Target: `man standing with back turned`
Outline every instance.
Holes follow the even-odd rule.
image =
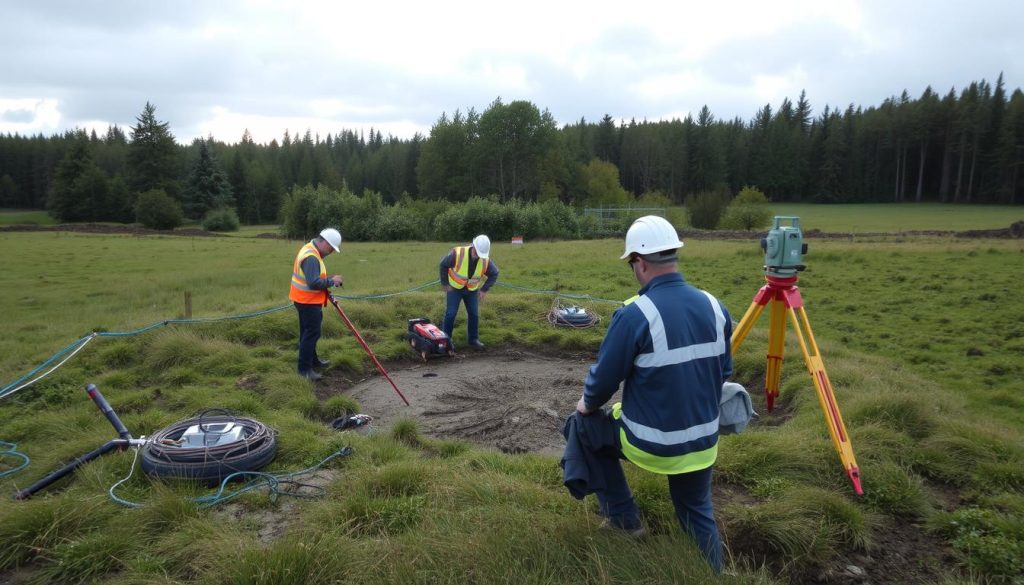
[[[467,337],[468,345],[482,351],[485,346],[479,339],[479,304],[497,280],[499,272],[497,265],[489,259],[490,241],[487,235],[479,235],[473,239],[471,246],[455,247],[441,259],[439,266],[439,279],[446,294],[446,311],[443,324],[443,330],[451,340],[454,327],[454,322],[461,302],[465,304],[467,313]]]
[[[635,537],[645,532],[619,460],[623,458],[650,472],[667,475],[671,499],[681,526],[692,536],[709,564],[719,573],[722,567],[722,549],[711,500],[711,473],[717,454],[721,386],[732,373],[730,316],[722,304],[710,294],[686,284],[677,267],[677,252],[683,245],[671,223],[659,216],[645,216],[635,221],[627,232],[623,256],[642,289],[614,314],[594,365],[589,370],[575,420],[581,427],[607,429],[593,434],[609,437],[608,448],[591,453],[590,484],[596,492],[606,527],[620,529]],[[600,408],[610,399],[624,380],[622,400],[609,410]]]
[[[310,380],[319,380],[323,376],[312,368],[317,367],[327,367],[330,361],[320,359],[315,348],[321,335],[322,309],[328,302],[329,288],[333,286],[341,286],[343,281],[340,275],[327,276],[327,271],[323,259],[333,252],[339,252],[342,239],[338,229],[326,228],[316,237],[300,249],[294,261],[289,297],[294,303],[299,319],[299,336],[297,369],[299,374]]]

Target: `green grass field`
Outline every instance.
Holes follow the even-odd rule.
[[[938,230],[949,230],[956,231],[1005,228],[1015,221],[1024,221],[1024,208],[1017,206],[971,206],[933,203],[917,204],[846,204],[826,205],[783,203],[774,203],[770,205],[775,215],[798,216],[801,220],[801,225],[805,230],[816,229],[826,232],[882,232],[893,233],[909,231]]]
[[[40,225],[52,225],[58,223],[46,211],[38,210],[22,210],[0,209],[0,226],[7,225],[21,224]]]
[[[135,475],[122,492],[146,507],[118,508],[104,492],[131,467],[131,454],[110,455],[85,467],[71,480],[30,502],[0,500],[0,573],[17,570],[36,582],[160,583],[326,583],[350,581],[444,583],[617,583],[716,582],[675,525],[663,479],[626,467],[652,536],[637,544],[597,531],[593,497],[581,504],[566,495],[554,457],[509,455],[419,436],[414,420],[370,436],[342,436],[325,425],[346,402],[318,400],[310,384],[294,375],[295,315],[288,310],[250,319],[161,327],[133,337],[98,337],[52,376],[0,402],[0,440],[15,442],[33,459],[30,468],[0,483],[9,492],[110,438],[110,428],[80,390],[86,381],[97,382],[131,428],[156,429],[208,407],[227,407],[279,428],[281,448],[272,470],[296,470],[316,463],[344,443],[353,445],[352,457],[329,465],[335,476],[323,498],[306,501],[250,495],[214,510],[199,509],[181,497],[209,492],[200,487],[164,484]],[[865,497],[854,497],[830,443],[795,342],[790,338],[779,407],[789,413],[781,424],[760,426],[722,440],[715,482],[736,497],[715,504],[732,563],[729,583],[799,582],[861,554],[884,558],[887,548],[905,546],[924,577],[949,583],[1014,582],[1024,570],[1024,304],[1018,292],[1024,257],[1022,241],[892,237],[812,240],[800,286],[864,476]],[[287,272],[299,243],[251,238],[204,238],[5,233],[0,235],[0,310],[5,316],[0,346],[0,384],[6,384],[90,331],[126,331],[183,315],[185,292],[191,293],[194,317],[228,316],[286,305]],[[622,242],[606,240],[493,246],[504,283],[622,300],[637,288],[618,257]],[[346,243],[342,253],[328,258],[329,269],[345,275],[347,295],[402,291],[436,278],[436,262],[449,243]],[[553,298],[497,286],[482,309],[482,340],[493,346],[525,345],[550,351],[596,351],[604,329],[557,330],[535,317],[548,309]],[[760,250],[753,241],[692,240],[683,251],[681,267],[688,280],[721,298],[737,321],[762,283]],[[384,360],[412,360],[401,334],[407,317],[441,318],[441,295],[432,289],[381,301],[346,301],[346,311]],[[766,315],[737,355],[737,379],[755,390],[763,385]],[[360,351],[336,320],[327,319],[321,348],[356,373],[368,367]],[[279,519],[285,536],[267,543],[256,533],[267,517]],[[869,570],[872,582],[901,582],[880,565]],[[888,231],[872,211],[864,231]],[[613,305],[587,302],[608,321]],[[934,224],[920,229],[968,229]],[[780,562],[761,567],[766,554]],[[46,247],[45,259],[28,252]],[[896,532],[911,544],[893,543]]]

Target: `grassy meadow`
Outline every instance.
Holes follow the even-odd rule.
[[[295,471],[315,464],[345,444],[354,454],[330,463],[325,497],[307,500],[253,494],[208,510],[182,498],[208,492],[199,486],[153,481],[137,472],[120,491],[143,508],[119,508],[105,492],[131,468],[132,453],[109,454],[29,502],[0,501],[0,574],[38,583],[315,583],[360,582],[445,583],[795,583],[897,548],[909,554],[905,568],[880,562],[867,568],[871,582],[905,582],[908,575],[945,583],[1017,583],[1024,570],[1024,303],[1020,296],[1024,241],[925,237],[854,237],[840,241],[811,239],[800,287],[861,468],[866,496],[855,497],[839,464],[794,339],[789,335],[778,413],[740,435],[723,437],[715,482],[728,497],[715,503],[728,551],[729,575],[715,578],[676,526],[664,479],[625,466],[651,535],[639,543],[599,531],[594,498],[579,503],[565,492],[556,457],[505,454],[421,436],[413,419],[368,435],[338,433],[324,423],[354,405],[344,397],[318,400],[312,385],[294,374],[296,319],[291,308],[255,318],[159,327],[132,337],[98,337],[54,374],[0,402],[0,440],[16,443],[33,461],[29,468],[0,482],[8,493],[111,438],[111,428],[81,390],[86,381],[97,383],[131,429],[153,431],[207,408],[223,407],[257,418],[281,431],[273,471]],[[182,316],[186,291],[196,318],[236,315],[286,305],[288,271],[299,242],[248,238],[141,237],[58,233],[0,233],[1,384],[7,384],[90,331],[119,332]],[[637,286],[622,261],[620,240],[493,245],[504,283],[610,299],[629,298]],[[357,296],[406,290],[436,278],[436,265],[449,243],[349,243],[327,260],[328,268],[345,276],[343,294]],[[482,305],[482,340],[489,345],[595,352],[604,329],[554,329],[542,318],[553,297],[498,286]],[[682,252],[681,268],[688,280],[721,298],[738,321],[762,282],[762,255],[755,241],[691,240]],[[376,301],[348,300],[343,305],[379,357],[396,362],[414,359],[402,338],[406,318],[425,315],[439,322],[443,312],[442,294],[435,288]],[[355,373],[373,369],[339,320],[327,313],[320,353]],[[763,388],[766,314],[738,355],[736,379],[755,392]],[[803,227],[834,231],[888,231],[894,218],[873,210],[861,217],[803,220]],[[906,226],[899,229],[1005,228],[1010,218],[1000,211],[963,225]],[[833,207],[798,208],[799,215],[828,217]],[[613,304],[580,301],[609,320]],[[269,524],[281,537],[264,538]]]
[[[45,211],[41,210],[28,210],[0,209],[0,226],[19,224],[40,225],[48,225],[57,224],[56,220]]]
[[[885,232],[890,233],[910,231],[943,230],[955,231],[1005,228],[1015,221],[1024,221],[1024,210],[1019,206],[971,206],[935,203],[869,204],[837,204],[831,205],[788,203],[772,203],[771,207],[774,214],[800,217],[802,226],[806,229],[816,228],[826,232]]]

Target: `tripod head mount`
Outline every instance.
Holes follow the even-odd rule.
[[[797,272],[805,270],[806,266],[800,263],[802,259],[802,255],[807,253],[807,244],[802,242],[802,233],[800,229],[799,218],[794,216],[775,216],[773,226],[765,238],[761,239],[761,247],[765,254],[765,263],[764,268],[766,276],[777,277],[787,277],[796,276]],[[782,225],[785,220],[789,220],[789,225]]]

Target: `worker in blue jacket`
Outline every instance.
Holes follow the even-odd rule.
[[[642,289],[614,314],[594,365],[590,369],[576,410],[582,415],[598,417],[613,427],[618,449],[599,451],[597,469],[589,469],[591,481],[603,487],[596,492],[606,527],[621,529],[636,537],[645,532],[619,460],[623,457],[642,469],[667,476],[672,501],[680,524],[693,537],[712,569],[722,571],[722,549],[711,500],[711,476],[718,449],[719,407],[723,383],[732,373],[730,316],[723,305],[710,294],[687,284],[677,269],[677,252],[683,245],[671,223],[659,216],[645,216],[635,221],[626,234],[624,258]],[[622,402],[601,410],[623,382]]]

